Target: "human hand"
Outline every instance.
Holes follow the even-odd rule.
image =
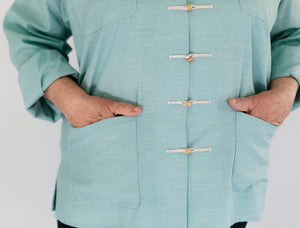
[[[114,118],[116,115],[133,116],[139,115],[142,110],[141,107],[128,103],[122,102],[118,102],[111,99],[108,99],[97,96],[92,96],[87,94],[77,98],[69,108],[64,113],[66,118],[74,127],[78,128],[86,126],[102,120],[106,118]]]
[[[280,77],[271,81],[271,85],[270,90],[264,91],[257,94],[251,95],[246,97],[236,98],[229,98],[229,104],[234,110],[246,112],[248,114],[261,119],[267,122],[276,126],[280,126],[289,114],[293,105],[295,98],[299,85],[295,79],[291,77]]]
[[[44,96],[54,104],[64,115],[71,125],[77,128],[82,127],[89,125],[106,118],[114,117],[118,114],[129,116],[136,116],[142,111],[141,107],[128,103],[123,102],[119,102],[109,99],[104,98],[97,96],[91,96],[74,81],[71,76],[67,75],[57,79],[53,82],[50,85],[44,92]],[[137,110],[133,109],[137,106]]]

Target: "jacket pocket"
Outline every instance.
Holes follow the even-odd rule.
[[[74,128],[68,121],[64,119],[63,127],[65,128],[63,132],[65,145],[67,149],[67,156],[64,156],[65,160],[64,162],[68,168],[67,175],[60,175],[65,178],[68,176],[67,180],[60,180],[60,190],[65,192],[59,196],[65,196],[64,200],[70,203],[80,205],[111,207],[113,205],[135,208],[138,207],[140,199],[138,158],[136,134],[136,117],[122,116],[107,118],[84,127],[78,128]]]
[[[249,114],[243,112],[237,111],[236,114],[236,143],[235,156],[233,170],[233,187],[236,192],[241,192],[245,190],[251,186],[259,182],[268,180],[269,155],[270,143],[275,131],[278,127],[263,120],[255,117]]]
[[[79,19],[81,29],[85,35],[92,34],[100,29],[104,26],[127,18],[134,14],[136,10],[136,0],[84,0],[77,0],[72,2],[72,7],[77,15]]]

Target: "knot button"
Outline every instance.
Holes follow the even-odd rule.
[[[192,9],[192,4],[187,4],[186,7],[187,7],[187,11],[191,11]]]
[[[195,58],[191,55],[190,54],[187,58],[187,59],[188,62],[192,62],[194,59]]]
[[[190,107],[192,104],[193,103],[189,100],[188,99],[185,103],[186,107]]]
[[[187,155],[191,154],[191,148],[187,147],[185,151],[185,152]]]

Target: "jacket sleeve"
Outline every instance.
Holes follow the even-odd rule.
[[[56,122],[63,115],[53,103],[43,96],[44,90],[54,81],[59,78],[67,75],[71,75],[75,82],[78,78],[78,72],[68,64],[68,53],[72,50],[66,41],[71,35],[71,30],[69,29],[68,22],[64,16],[64,9],[60,0],[16,0],[6,14],[4,19],[3,28],[9,44],[11,59],[18,72],[18,77],[19,85],[21,89],[26,110],[34,117],[52,122]]]
[[[271,34],[272,61],[271,76],[271,80],[280,77],[287,76],[291,76],[295,78],[300,86],[300,12],[300,0],[281,0],[278,10],[277,19],[272,29]],[[295,101],[292,108],[292,111],[300,107],[300,93],[299,89],[298,89]]]

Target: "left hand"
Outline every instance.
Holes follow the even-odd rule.
[[[235,110],[239,111],[243,111],[253,116],[261,119],[267,122],[276,126],[280,126],[289,114],[290,114],[292,106],[294,102],[297,91],[299,86],[297,81],[291,77],[280,77],[272,80],[270,89],[256,94],[245,97],[237,98],[230,98],[229,101],[230,106]]]

